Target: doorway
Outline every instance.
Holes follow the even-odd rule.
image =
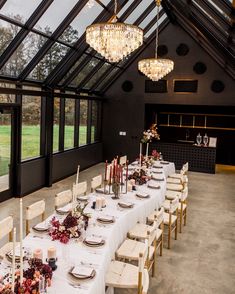
[[[16,196],[17,192],[17,181],[18,175],[17,168],[19,160],[19,134],[19,130],[17,130],[17,123],[19,120],[19,106],[7,105],[0,105],[0,202],[4,201],[12,197]]]

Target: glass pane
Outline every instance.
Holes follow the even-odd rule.
[[[2,14],[9,17],[13,19],[15,19],[22,23],[25,23],[39,4],[42,1],[40,0],[23,0],[25,1],[19,0],[7,0],[1,10],[1,14]]]
[[[60,37],[60,41],[61,40],[70,44],[72,44],[76,42],[82,35],[84,33],[87,26],[93,23],[93,22],[101,12],[104,9],[95,1],[94,0],[94,4],[90,9],[86,4],[77,16],[63,33]]]
[[[145,33],[144,37],[147,38],[155,31],[157,27],[157,23],[155,24]],[[163,21],[167,18],[167,15],[164,13],[159,20],[158,25],[159,23],[159,27]]]
[[[153,20],[153,18],[157,16],[157,10],[155,9],[153,9],[147,16],[140,24],[139,27],[143,29]],[[160,12],[161,8],[161,6],[159,10]]]
[[[65,103],[65,117],[64,144],[64,149],[69,149],[74,147],[74,132],[75,114],[75,99],[72,99],[66,98]]]
[[[14,103],[15,101],[15,94],[6,94],[0,93],[0,103]],[[0,82],[0,87],[7,88],[15,88],[15,84],[5,83],[4,82]]]
[[[228,16],[229,15],[225,13],[219,6],[215,4],[213,0],[208,0],[211,4],[211,6],[212,4],[214,8],[218,10],[216,11],[219,11],[223,16],[225,18],[230,22],[233,20]]]
[[[94,90],[101,91],[103,87],[108,81],[112,79],[112,78],[116,73],[116,72],[120,69],[115,67],[107,76],[108,77],[105,77],[103,81],[101,81],[97,88]]]
[[[10,188],[9,185],[9,171],[11,160],[11,114],[5,113],[0,113],[0,192],[4,191]]]
[[[136,0],[129,0],[125,6],[119,11],[117,15],[119,19],[122,15],[123,15],[123,14],[128,8],[128,7],[132,6],[130,5]]]
[[[86,145],[87,143],[87,133],[88,115],[88,101],[86,100],[80,100],[80,117],[79,134],[79,146]]]
[[[64,1],[58,0],[54,0],[47,10],[46,11],[39,20],[35,26],[35,28],[49,35],[51,35],[63,20],[72,9],[78,1],[76,0],[68,0]]]
[[[111,65],[107,63],[105,63],[93,76],[84,87],[85,89],[89,89],[92,88],[92,87],[99,79],[106,71],[107,70],[109,69]]]
[[[96,101],[92,101],[92,110],[91,127],[91,143],[92,143],[96,142],[99,138],[98,137],[98,122],[99,124],[98,117],[99,119],[98,112],[98,103],[100,102]]]
[[[41,121],[41,97],[33,96],[23,96],[22,99],[22,152],[21,150],[23,160],[40,156],[40,133],[41,125],[40,127]]]
[[[54,98],[54,116],[53,133],[53,152],[57,152],[59,149],[59,132],[60,114],[60,98]]]
[[[77,87],[83,80],[91,71],[100,61],[98,59],[92,58],[86,65],[79,73],[73,81],[72,80],[71,86],[73,86]]]
[[[3,67],[0,72],[1,74],[6,75],[13,76],[15,77],[19,75],[25,67],[31,60],[36,54],[45,42],[47,40],[46,38],[36,34],[32,32],[30,32],[20,45],[11,56],[7,62]]]
[[[41,81],[45,79],[52,71],[61,60],[66,54],[68,52],[69,48],[69,47],[63,45],[58,43],[55,43],[50,49],[46,55],[43,58],[37,65],[29,75],[27,78]]]
[[[144,0],[146,1],[141,1],[141,2],[128,17],[125,21],[125,23],[133,24],[137,19],[143,12],[152,2],[154,0]]]
[[[72,73],[79,65],[87,56],[86,54],[83,54],[79,59],[72,67],[65,75],[59,84],[60,85],[62,85]]]
[[[13,39],[19,31],[20,29],[20,27],[14,25],[9,23],[2,20],[0,20],[0,36],[1,34],[0,43],[0,55],[1,55]]]

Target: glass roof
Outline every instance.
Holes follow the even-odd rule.
[[[44,32],[49,35],[52,34],[59,25],[75,5],[78,1],[76,0],[68,0],[64,1],[58,0],[54,0],[50,6],[49,7],[36,24],[35,27],[37,29]]]
[[[96,21],[107,22],[114,14],[107,5],[113,5],[113,0],[51,0],[47,2],[42,0],[5,0],[0,12],[0,78],[8,80],[20,80],[45,85],[51,87],[74,89],[103,92],[115,77],[118,71],[123,71],[128,64],[134,59],[135,53],[133,53],[122,61],[112,65],[86,44],[85,37],[85,28]],[[144,30],[145,42],[156,31],[156,15],[155,0],[144,0],[137,2],[137,0],[120,1],[118,3],[118,18],[122,17],[125,23],[134,23]],[[202,1],[194,0],[201,12],[203,20],[208,20],[207,28],[210,29],[211,22],[215,23],[213,34],[221,33],[221,29],[225,27],[227,22],[232,20],[227,13],[231,0],[226,3],[216,5],[213,0],[208,0],[207,5],[201,5]],[[29,17],[36,11],[39,17],[37,21]],[[160,18],[159,25],[167,18],[165,11]],[[229,37],[229,30],[224,30],[224,36]],[[213,19],[213,10],[217,11],[217,18]],[[224,21],[223,26],[220,22],[221,17]],[[67,15],[72,11],[71,18]],[[225,7],[226,13],[221,9]],[[125,20],[124,14],[127,16]]]
[[[6,16],[16,20],[20,22],[21,23],[25,23],[39,4],[40,4],[41,0],[32,0],[7,0],[5,4],[3,6],[0,12],[2,14]]]

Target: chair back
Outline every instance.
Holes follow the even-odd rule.
[[[170,202],[170,206],[169,210],[170,214],[173,214],[178,208],[179,202],[179,198],[178,197],[174,199]]]
[[[45,200],[41,200],[32,204],[26,208],[26,218],[25,216],[26,222],[26,235],[29,234],[30,230],[29,227],[29,221],[39,216],[41,216],[41,220],[43,221],[44,220],[45,206]]]
[[[139,268],[138,279],[138,294],[142,294],[143,293],[143,288],[145,275],[145,267],[146,261],[148,257],[148,250],[149,243],[147,239],[145,241],[145,251],[143,253],[139,253],[138,264]],[[145,292],[147,290],[145,289],[144,289]]]
[[[8,240],[11,241],[12,241],[13,222],[13,217],[11,216],[9,216],[4,219],[0,221],[0,239],[2,239],[6,236],[8,235],[9,236]]]
[[[162,208],[158,211],[157,210],[156,217],[156,221],[155,219],[156,223],[156,228],[159,228],[162,223],[163,223],[164,219],[164,207],[160,207]]]
[[[181,194],[180,201],[183,202],[187,199],[188,195],[188,187],[186,186],[183,190]]]
[[[70,190],[66,190],[56,194],[55,197],[55,209],[57,209],[59,207],[64,206],[72,201],[72,191]]]
[[[73,195],[75,198],[82,195],[86,195],[87,189],[87,181],[83,181],[85,182],[77,183],[73,184]]]
[[[119,160],[119,164],[121,165],[125,165],[127,162],[127,156],[125,155],[126,156],[121,156]]]
[[[92,178],[91,183],[91,191],[93,192],[96,188],[101,187],[102,183],[102,175],[98,175],[98,176]]]

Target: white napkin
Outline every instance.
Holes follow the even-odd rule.
[[[103,216],[99,216],[98,219],[105,221],[113,221],[113,216],[101,215]]]
[[[75,266],[72,271],[72,274],[79,276],[81,276],[88,277],[92,275],[93,269],[91,268],[86,267],[82,266],[78,266],[80,265],[76,266]]]
[[[152,178],[153,179],[161,181],[164,181],[164,177],[162,175],[158,176],[160,175],[153,175]]]
[[[120,200],[119,205],[128,206],[129,207],[133,205],[133,204],[134,203],[121,201]]]
[[[35,229],[40,229],[38,230],[43,229],[48,229],[48,223],[47,225],[44,221],[34,226]]]
[[[20,257],[20,246],[17,246],[15,249],[15,257],[18,258]],[[13,249],[9,251],[11,252],[8,253],[9,256],[13,256]],[[23,254],[24,256],[24,252],[23,250]]]
[[[138,163],[138,161],[135,161],[130,164],[132,165],[137,165]]]
[[[148,184],[149,187],[157,188],[161,187],[160,186],[152,181],[151,180]]]
[[[140,192],[136,193],[136,195],[141,197],[146,198],[150,195],[149,194],[144,192]]]
[[[85,241],[89,243],[99,244],[103,241],[101,237],[91,236],[89,236],[85,238]]]
[[[68,204],[63,207],[56,209],[61,212],[66,212],[70,211],[72,207],[70,202],[69,204]]]

